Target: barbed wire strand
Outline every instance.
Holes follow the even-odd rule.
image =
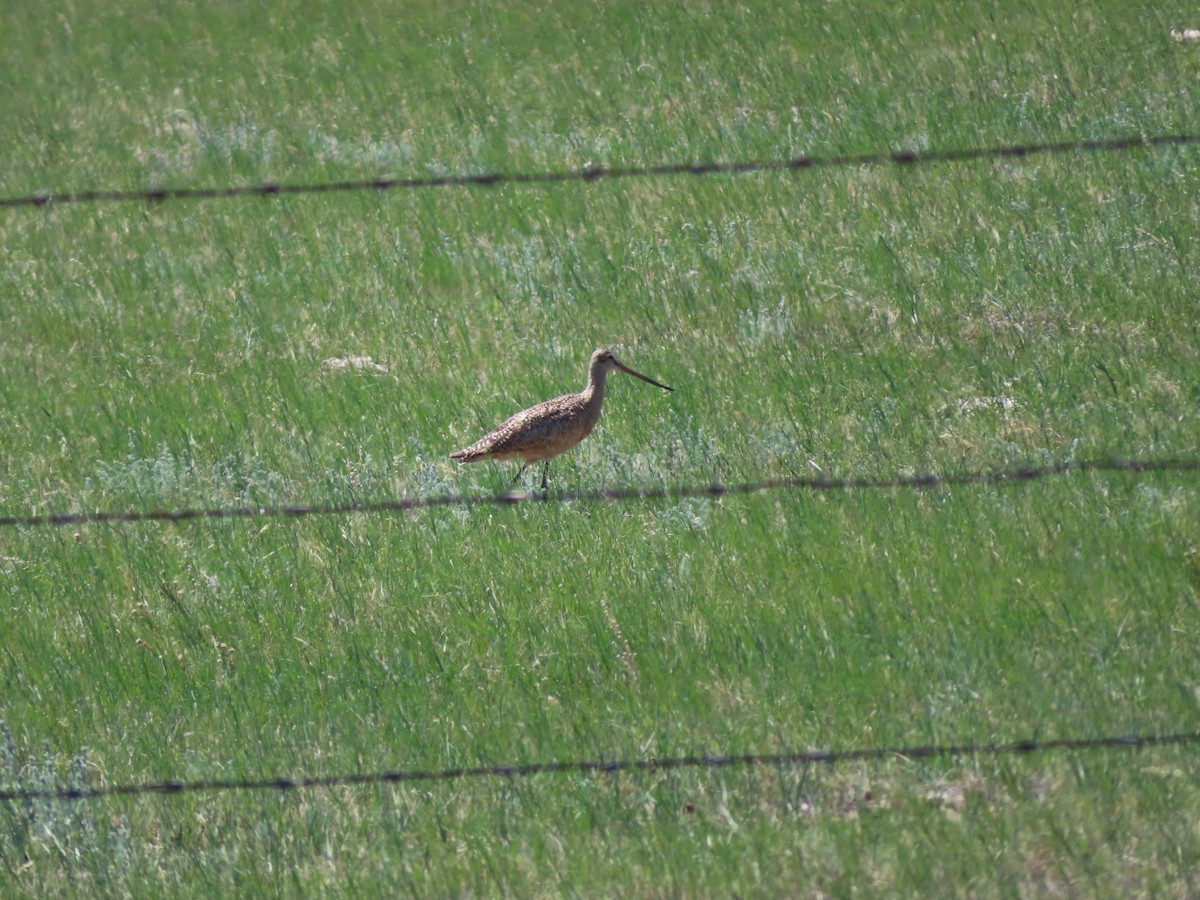
[[[1071,461],[1040,467],[1023,467],[999,470],[871,478],[786,478],[743,483],[551,492],[547,493],[512,492],[498,495],[461,495],[332,504],[133,511],[100,511],[52,514],[0,516],[0,527],[26,527],[61,526],[94,523],[125,523],[153,521],[176,523],[202,519],[264,518],[297,518],[313,516],[402,512],[441,507],[505,506],[521,503],[609,502],[663,500],[742,495],[778,490],[845,491],[887,489],[921,489],[951,486],[1007,484],[1025,482],[1071,473],[1092,472],[1114,472],[1135,473],[1200,471],[1200,458],[1173,458],[1165,459],[1108,459]]]
[[[1112,736],[1078,739],[1030,740],[1000,744],[931,745],[896,748],[872,748],[835,751],[813,751],[758,754],[632,759],[612,761],[593,760],[364,773],[292,778],[197,780],[50,790],[0,790],[0,800],[75,800],[143,794],[176,795],[186,793],[225,791],[288,790],[387,783],[435,782],[492,778],[508,779],[545,774],[608,774],[631,771],[795,765],[833,764],[894,758],[908,760],[950,757],[1112,749],[1132,749],[1200,743],[1200,731],[1156,736]]]
[[[495,172],[472,175],[444,175],[410,178],[385,177],[376,179],[304,184],[269,183],[213,188],[156,188],[135,191],[95,190],[56,193],[44,192],[0,199],[0,207],[44,207],[52,205],[132,201],[154,203],[167,201],[253,197],[277,197],[288,195],[451,187],[492,187],[505,184],[540,184],[686,175],[698,176],[828,168],[900,166],[1007,159],[1018,160],[1036,156],[1075,153],[1115,152],[1200,144],[1200,134],[1181,133],[1155,136],[1133,135],[1104,139],[1006,145],[949,150],[903,151],[846,155],[813,156],[803,155],[790,158],[698,163],[676,163],[629,167],[590,166],[583,169],[535,172]]]

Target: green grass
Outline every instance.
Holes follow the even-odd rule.
[[[1194,148],[997,162],[173,203],[48,206],[0,213],[0,513],[375,500],[505,491],[515,464],[453,465],[447,456],[517,409],[581,385],[590,351],[606,343],[674,394],[614,375],[600,428],[551,468],[552,489],[650,487],[816,474],[856,477],[985,469],[1112,456],[1193,456],[1200,443],[1200,213]],[[1077,474],[1019,485],[432,510],[388,515],[0,530],[1,788],[309,775],[532,762],[1070,738],[1200,730],[1200,490],[1191,474]],[[201,186],[937,149],[1194,130],[1200,114],[1200,55],[1169,31],[1195,25],[1188,4],[981,6],[935,12],[928,4],[761,9],[714,4],[369,4],[76,5],[60,17],[27,4],[5,9],[0,193]],[[0,806],[0,891],[8,894],[833,895],[1194,895],[1200,875],[1196,754],[1185,748],[578,776],[156,797]],[[323,359],[367,355],[388,371],[332,371]]]

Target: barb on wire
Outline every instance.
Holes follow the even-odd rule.
[[[926,759],[942,757],[1018,754],[1041,752],[1143,748],[1200,743],[1200,731],[1159,736],[1109,736],[1079,739],[1029,740],[1003,744],[945,745],[753,754],[634,759],[611,761],[593,760],[470,767],[433,770],[406,770],[309,777],[235,780],[170,781],[157,783],[51,790],[0,790],[0,801],[46,799],[72,800],[143,794],[176,795],[184,793],[226,791],[289,790],[388,783],[452,781],[466,779],[513,778],[547,774],[585,774],[653,770],[829,764],[887,759]]]
[[[154,521],[177,523],[201,519],[268,518],[296,518],[312,516],[401,512],[440,507],[467,507],[535,503],[645,501],[740,495],[781,490],[844,491],[883,489],[920,489],[944,486],[985,485],[1024,482],[1071,473],[1100,471],[1132,473],[1179,471],[1200,471],[1200,458],[1160,459],[1110,459],[1070,461],[1041,467],[1023,467],[999,470],[870,478],[787,478],[744,483],[614,489],[582,492],[566,491],[540,494],[517,492],[498,495],[467,496],[461,495],[333,504],[134,511],[103,511],[34,515],[0,515],[0,527],[34,527],[100,523],[124,523]]]
[[[69,192],[44,192],[0,199],[0,207],[31,207],[68,204],[139,201],[150,202],[247,197],[277,197],[285,195],[450,187],[489,187],[505,184],[544,184],[630,178],[750,173],[754,172],[892,165],[900,166],[995,159],[1022,159],[1039,155],[1106,152],[1200,144],[1200,134],[1181,133],[1155,136],[1133,135],[1102,139],[1020,144],[950,150],[900,151],[850,155],[806,156],[725,162],[673,163],[631,167],[591,166],[583,169],[535,172],[495,172],[472,175],[451,175],[408,178],[384,178],[308,184],[285,184],[271,183],[214,188],[160,188],[130,191],[114,190],[92,190]]]

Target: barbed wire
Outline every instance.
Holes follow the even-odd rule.
[[[1024,482],[1072,473],[1091,472],[1116,472],[1131,473],[1200,471],[1200,458],[1171,458],[1163,459],[1108,459],[1071,461],[1044,466],[938,474],[933,473],[877,478],[786,478],[740,483],[537,493],[517,492],[495,495],[455,495],[392,500],[330,504],[133,511],[100,511],[53,514],[0,516],[0,527],[36,527],[99,523],[125,523],[153,521],[176,523],[202,519],[266,518],[298,518],[312,516],[402,512],[441,507],[507,506],[521,503],[610,502],[716,498],[781,490],[840,491],[888,489],[922,489],[946,486],[987,485]]]
[[[534,172],[495,172],[471,175],[441,175],[411,178],[384,177],[375,179],[303,184],[268,183],[212,188],[155,188],[143,190],[91,190],[68,192],[43,192],[0,199],[0,207],[43,207],[52,205],[131,201],[153,203],[168,201],[292,195],[448,187],[491,187],[506,184],[541,184],[686,175],[698,176],[828,168],[899,166],[1005,159],[1013,160],[1052,154],[1110,152],[1200,144],[1200,134],[1182,133],[1165,135],[1131,135],[1102,139],[1020,144],[947,150],[915,150],[845,155],[813,156],[803,155],[790,158],[698,163],[674,163],[628,167],[589,166],[582,169]]]
[[[589,760],[450,768],[435,770],[406,770],[290,778],[200,780],[118,785],[106,787],[27,790],[0,789],[0,800],[75,800],[146,794],[175,795],[186,793],[223,791],[292,790],[313,788],[395,783],[432,782],[493,778],[509,779],[544,774],[609,774],[631,771],[658,771],[701,768],[755,767],[773,765],[831,765],[856,761],[874,761],[890,758],[908,760],[950,757],[1112,749],[1132,749],[1200,743],[1200,731],[1156,736],[1110,736],[1076,739],[1029,740],[999,744],[928,745],[911,747],[789,752],[761,754],[694,756],[616,760]]]

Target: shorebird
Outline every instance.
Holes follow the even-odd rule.
[[[547,478],[550,459],[573,447],[590,434],[598,421],[604,396],[606,376],[613,370],[619,370],[668,391],[673,389],[641,374],[618,361],[610,350],[601,347],[592,354],[589,365],[587,385],[581,393],[564,395],[538,404],[514,415],[469,447],[450,454],[451,458],[459,460],[460,464],[487,459],[503,460],[519,458],[524,462],[514,479],[514,484],[530,464],[543,461],[541,485],[543,493],[547,491]]]

